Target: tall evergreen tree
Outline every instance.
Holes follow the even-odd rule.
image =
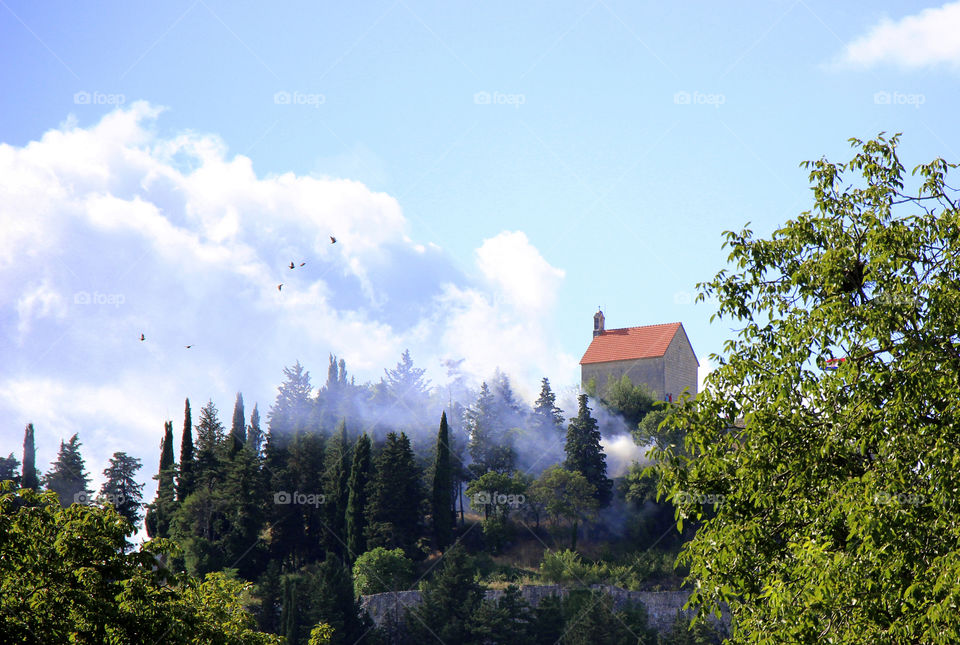
[[[484,593],[482,587],[476,582],[470,560],[462,545],[457,543],[444,554],[443,561],[434,577],[423,584],[420,603],[412,611],[412,619],[407,622],[417,642],[427,642],[438,639],[444,643],[469,643],[471,626],[475,612],[480,608]]]
[[[85,471],[85,464],[80,452],[81,443],[75,433],[67,443],[61,441],[60,448],[57,459],[52,465],[51,469],[44,477],[44,483],[47,489],[57,493],[62,506],[67,507],[74,503],[86,503],[90,500],[91,492],[87,488],[90,480]]]
[[[366,540],[365,535],[366,521],[365,517],[368,497],[368,488],[371,477],[371,439],[365,432],[358,440],[355,446],[348,484],[348,494],[347,509],[345,521],[346,539],[350,559],[353,560],[366,551]]]
[[[433,481],[431,506],[434,538],[437,549],[443,550],[451,543],[452,539],[455,520],[453,474],[450,454],[449,435],[446,413],[444,410],[441,416],[437,439]]]
[[[246,426],[243,399],[242,395],[239,391],[236,397],[232,423],[228,441],[231,452],[235,454],[243,447],[246,442]]]
[[[325,494],[325,509],[327,510],[329,530],[327,543],[329,549],[345,560],[349,559],[347,553],[345,522],[349,494],[348,483],[350,475],[351,459],[345,421],[340,420],[336,434],[328,443],[326,451],[326,461],[324,482]]]
[[[181,440],[180,457],[180,465],[177,484],[177,499],[182,502],[195,488],[194,468],[195,464],[194,457],[194,447],[192,435],[193,429],[189,397],[185,401],[184,423]]]
[[[195,477],[197,486],[204,486],[209,489],[216,483],[222,481],[224,475],[220,453],[225,441],[225,429],[218,417],[218,411],[211,399],[201,410],[198,423],[195,427],[197,438],[196,444]]]
[[[260,416],[256,402],[250,417],[250,424],[247,429],[246,447],[255,455],[259,455],[262,448],[263,440],[263,434],[260,425]]]
[[[504,420],[499,413],[497,398],[484,381],[476,403],[466,412],[466,423],[469,434],[469,451],[472,462],[470,467],[476,477],[491,470],[502,473],[509,473],[514,469],[515,456]]]
[[[19,459],[18,461],[12,452],[5,458],[0,457],[0,481],[8,480],[13,481],[15,485],[19,487],[21,477],[18,471],[20,464]]]
[[[21,488],[39,489],[40,482],[35,462],[36,453],[34,431],[33,423],[28,423],[25,429],[23,445],[23,459],[21,483]]]
[[[145,520],[145,527],[149,537],[169,537],[169,526],[175,507],[175,492],[174,479],[176,471],[176,465],[174,461],[173,436],[172,421],[166,421],[164,436],[161,442],[161,452],[158,474],[153,477],[158,481],[157,495],[146,511]]]
[[[429,407],[429,399],[430,383],[424,377],[425,369],[415,367],[409,351],[405,349],[395,369],[385,369],[385,376],[380,383],[381,402],[386,405],[387,414],[394,422],[395,427],[419,429],[432,422],[425,414]]]
[[[564,422],[562,410],[556,404],[556,396],[551,387],[548,379],[544,377],[541,384],[541,390],[533,409],[534,428],[548,437],[556,436],[562,433]]]
[[[590,484],[596,488],[596,498],[601,508],[607,506],[612,498],[613,482],[606,475],[605,455],[600,444],[601,435],[597,421],[592,416],[587,401],[587,395],[581,394],[578,398],[579,411],[577,417],[571,419],[568,427],[565,451],[567,456],[564,466],[567,470],[580,472]]]
[[[312,398],[312,388],[309,372],[297,361],[294,366],[283,369],[285,380],[278,388],[278,395],[268,414],[268,429],[275,435],[275,439],[290,438],[296,430],[309,430],[315,404]]]
[[[374,476],[371,481],[367,514],[367,548],[382,546],[388,549],[402,548],[410,558],[420,554],[414,548],[419,533],[420,515],[419,510],[422,497],[420,486],[420,472],[416,465],[408,437],[402,431],[399,435],[392,432],[387,435],[386,442],[375,460]]]
[[[141,467],[140,459],[132,457],[123,452],[115,452],[110,460],[108,468],[103,471],[106,480],[101,488],[100,495],[113,505],[120,514],[127,519],[135,529],[139,523],[141,518],[140,511],[144,484],[136,482],[136,473]],[[170,434],[172,439],[172,427]]]

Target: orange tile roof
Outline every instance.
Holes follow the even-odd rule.
[[[580,365],[613,361],[659,357],[663,356],[673,338],[682,327],[681,322],[662,324],[606,330],[593,339],[580,361]]]

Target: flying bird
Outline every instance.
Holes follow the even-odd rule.
[[[188,349],[192,347],[192,345],[187,345],[184,347]]]
[[[301,267],[305,266],[306,263],[305,262],[301,262],[299,266]]]
[[[283,285],[282,283],[277,286],[278,290],[278,291],[282,291],[282,287]]]
[[[336,243],[337,240],[336,239],[334,236],[329,236],[332,244]]]
[[[289,266],[290,269],[294,269],[295,267],[294,261],[293,263],[292,260]]]
[[[145,337],[144,334],[141,334],[140,339],[140,341],[145,341]]]

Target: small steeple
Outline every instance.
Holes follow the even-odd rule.
[[[596,337],[600,335],[604,332],[604,315],[602,311],[598,306],[598,311],[594,315],[593,337]]]

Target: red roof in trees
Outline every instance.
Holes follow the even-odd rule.
[[[586,364],[659,357],[663,356],[676,333],[683,328],[680,322],[606,330],[594,338],[581,359],[580,364]]]

